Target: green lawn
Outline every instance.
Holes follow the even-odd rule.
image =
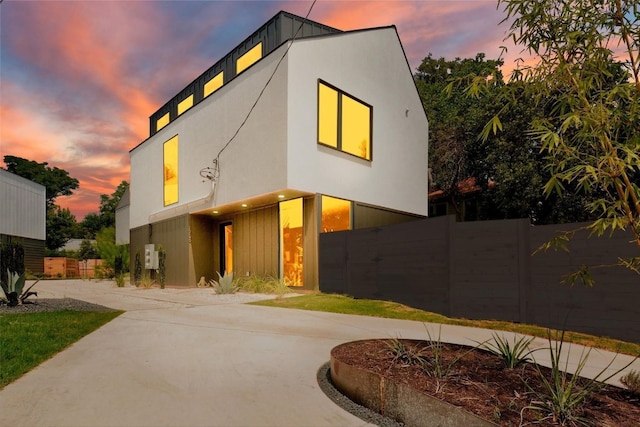
[[[94,312],[68,311],[51,312],[0,314],[0,390],[54,355],[121,314],[121,311]]]
[[[486,320],[473,320],[450,318],[442,315],[413,308],[393,302],[363,299],[356,299],[341,295],[316,293],[300,296],[273,300],[259,301],[252,304],[269,306],[338,313],[381,317],[434,323],[458,325],[514,332],[547,338],[547,329],[536,325],[517,324],[504,321]],[[565,341],[603,349],[635,356],[640,354],[640,345],[608,338],[573,332],[566,332]]]

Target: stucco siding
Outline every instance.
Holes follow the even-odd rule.
[[[151,219],[164,219],[218,205],[226,204],[286,187],[286,154],[286,89],[286,65],[282,64],[243,127],[219,157],[220,176],[213,200],[204,200],[211,192],[211,183],[200,176],[200,170],[213,165],[213,160],[239,129],[273,71],[286,46],[285,45],[251,67],[214,93],[173,121],[163,129],[131,151],[131,202],[130,227],[134,228],[149,223]],[[179,139],[179,203],[163,207],[163,143],[176,135]]]
[[[289,70],[288,187],[312,193],[319,193],[419,215],[427,216],[428,134],[428,122],[395,28],[389,27],[340,34],[296,41],[289,53]],[[318,78],[373,106],[372,162],[317,144]]]

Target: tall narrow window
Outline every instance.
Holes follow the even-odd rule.
[[[168,111],[167,113],[163,115],[160,119],[157,120],[156,125],[156,130],[158,131],[164,127],[168,124],[170,120],[170,115]]]
[[[342,124],[341,133],[342,150],[348,153],[370,160],[370,107],[344,94],[342,96],[342,111],[341,120]]]
[[[338,93],[335,89],[320,83],[318,92],[319,100],[318,134],[319,142],[338,149]]]
[[[207,82],[204,86],[204,97],[208,96],[217,90],[223,85],[224,73],[222,70],[221,72]]]
[[[178,107],[178,115],[180,115],[193,106],[194,97],[193,94],[192,94],[179,103],[177,109]]]
[[[220,226],[221,238],[221,271],[223,271],[225,275],[233,272],[233,227],[232,223],[225,223]]]
[[[281,274],[283,278],[289,286],[303,286],[303,201],[301,197],[296,199],[280,202],[279,206],[280,238],[280,258]]]
[[[322,212],[321,217],[321,232],[331,232],[345,230],[349,230],[351,227],[351,201],[331,197],[322,195],[321,200],[321,208]]]
[[[318,143],[332,147],[342,151],[371,161],[371,139],[372,107],[334,87],[319,81],[318,86]]]
[[[163,149],[164,161],[164,175],[163,179],[164,189],[164,207],[178,202],[178,137],[177,135],[164,143]]]
[[[237,59],[236,64],[236,74],[239,74],[247,68],[257,61],[262,58],[262,43],[260,42],[255,46]]]

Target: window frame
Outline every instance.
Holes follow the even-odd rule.
[[[373,162],[373,106],[353,95],[321,79],[317,79],[317,132],[316,139],[318,144],[346,154],[369,162]],[[341,99],[345,96],[369,109],[369,135],[368,148],[369,154],[368,158],[344,150],[342,144],[343,109],[342,108],[343,101]],[[336,109],[337,113],[336,130],[336,146],[320,141],[321,115],[320,94],[321,84],[337,92],[337,100],[338,104]]]

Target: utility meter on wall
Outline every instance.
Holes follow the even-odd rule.
[[[157,252],[155,250],[155,245],[153,244],[146,244],[145,247],[145,269],[157,269],[156,264],[157,266],[157,255],[156,257]]]

